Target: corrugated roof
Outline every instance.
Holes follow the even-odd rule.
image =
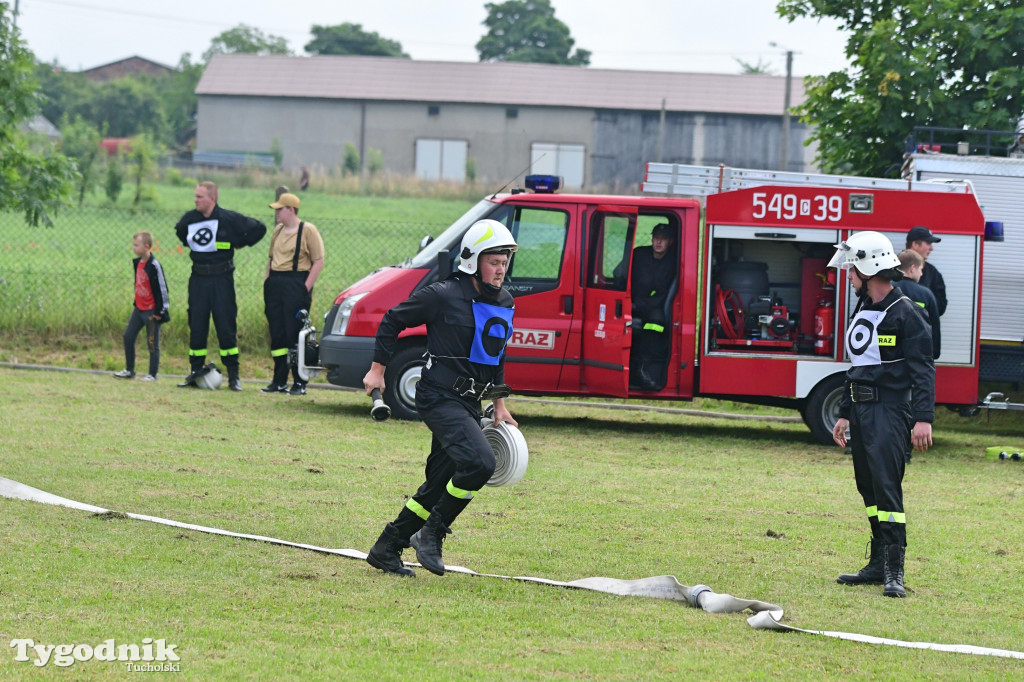
[[[276,96],[281,97],[495,104],[530,106],[562,106],[605,109],[660,110],[663,98],[668,111],[773,115],[781,114],[784,100],[784,76],[715,74],[617,70],[504,62],[485,63],[426,61],[379,57],[343,56],[294,57],[288,56],[214,55],[197,86],[196,95]],[[803,102],[802,80],[793,78],[792,105]]]

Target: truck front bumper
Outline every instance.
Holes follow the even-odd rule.
[[[371,337],[355,337],[336,335],[326,335],[321,338],[319,349],[321,365],[327,369],[327,380],[332,384],[354,388],[363,388],[362,379],[371,366],[373,358],[375,339]]]

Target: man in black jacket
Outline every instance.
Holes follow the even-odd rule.
[[[938,307],[938,312],[940,316],[944,314],[947,307],[946,285],[941,274],[936,267],[927,262],[928,257],[934,249],[934,244],[941,242],[941,238],[935,236],[926,226],[914,226],[908,233],[906,239],[906,248],[914,250],[923,257],[925,261],[919,283],[931,290],[935,297]]]
[[[442,542],[453,522],[492,476],[496,466],[495,455],[481,428],[480,400],[493,399],[495,425],[504,422],[518,426],[505,407],[504,348],[512,333],[514,298],[501,287],[511,256],[518,248],[509,230],[498,221],[482,220],[470,227],[463,239],[459,270],[449,278],[414,291],[409,299],[387,311],[378,329],[372,366],[363,379],[367,394],[384,387],[385,368],[393,356],[401,330],[427,325],[427,363],[416,389],[416,409],[432,433],[431,449],[425,465],[425,480],[392,523],[388,523],[367,556],[367,563],[387,573],[406,576],[415,575],[401,560],[402,549],[413,546],[420,564],[432,573],[443,576]]]
[[[204,367],[207,353],[206,347],[211,313],[216,329],[222,360],[227,368],[231,390],[241,391],[236,323],[237,311],[233,275],[234,268],[233,257],[235,249],[254,245],[262,239],[268,229],[261,221],[221,208],[217,203],[218,193],[216,184],[207,181],[197,185],[194,196],[195,209],[186,213],[178,222],[175,229],[179,240],[190,249],[190,256],[193,264],[188,286],[188,318],[190,329],[190,349],[189,354],[191,373],[179,387],[195,386],[195,379]]]
[[[836,581],[847,585],[884,584],[884,596],[905,598],[904,563],[906,540],[906,520],[903,502],[902,482],[905,471],[905,453],[911,445],[925,451],[932,443],[931,428],[934,417],[934,392],[935,370],[931,354],[932,344],[931,331],[915,305],[891,282],[901,279],[900,263],[888,238],[877,232],[867,231],[854,234],[839,245],[829,267],[849,268],[849,278],[860,299],[847,331],[846,342],[851,362],[833,434],[836,443],[845,448],[847,428],[851,432],[854,472],[858,491],[863,499],[872,533],[870,562],[855,574],[841,574]]]
[[[675,230],[667,222],[656,225],[652,230],[652,245],[634,248],[630,286],[631,290],[632,338],[630,361],[630,384],[643,390],[659,390],[665,386],[665,372],[671,351],[671,321],[666,312],[672,285],[677,276],[677,260],[674,255]]]

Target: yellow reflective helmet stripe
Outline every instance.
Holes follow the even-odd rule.
[[[414,499],[410,498],[405,507],[425,521],[429,518],[429,511],[427,510]]]
[[[448,493],[454,497],[461,499],[472,499],[473,495],[473,491],[466,490],[456,487],[450,479],[446,487]]]
[[[490,225],[486,225],[486,230],[484,234],[472,245],[475,246],[486,240],[487,240],[494,236],[494,232],[492,227]]]
[[[877,517],[880,522],[906,524],[905,512],[880,511],[877,512]]]

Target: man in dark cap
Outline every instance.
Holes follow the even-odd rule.
[[[934,266],[926,261],[934,248],[933,244],[941,242],[941,238],[935,236],[926,226],[913,226],[906,236],[906,247],[920,254],[925,260],[919,284],[931,290],[936,299],[940,316],[945,312],[947,305],[946,287],[942,275]]]
[[[631,279],[632,329],[633,335],[630,360],[630,382],[634,388],[645,390],[659,390],[665,386],[665,372],[671,351],[671,322],[665,310],[677,272],[677,259],[673,256],[676,230],[665,221],[652,228],[652,245],[634,248]]]

